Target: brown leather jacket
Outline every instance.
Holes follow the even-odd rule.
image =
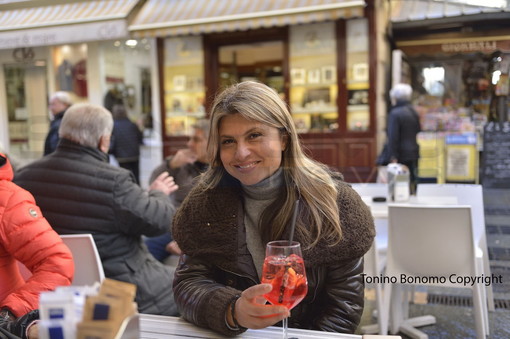
[[[173,234],[184,253],[174,279],[174,296],[183,317],[196,325],[209,328],[225,335],[239,334],[243,330],[233,331],[226,325],[225,314],[233,298],[243,290],[260,282],[250,254],[247,248],[242,201],[239,188],[234,186],[223,186],[210,191],[204,191],[199,187],[195,187],[181,206],[173,221]],[[315,247],[303,251],[308,281],[308,293],[304,300],[293,309],[289,322],[289,327],[348,333],[354,333],[358,325],[363,310],[364,296],[364,286],[362,277],[363,267],[362,257],[371,246],[375,233],[373,221],[370,211],[355,191],[346,183],[339,181],[338,205],[340,210],[343,239],[337,246],[329,246],[325,240],[321,240]],[[300,239],[296,234],[296,240],[306,247],[310,239]]]

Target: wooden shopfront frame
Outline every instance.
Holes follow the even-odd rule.
[[[336,72],[333,77],[336,81],[338,87],[336,99],[336,105],[338,116],[338,130],[328,133],[301,133],[300,137],[308,153],[315,159],[343,173],[349,182],[371,181],[375,180],[374,161],[376,154],[376,142],[375,137],[377,128],[375,115],[376,99],[375,91],[377,56],[377,44],[376,39],[368,38],[368,49],[366,67],[363,71],[366,75],[368,84],[366,88],[368,119],[368,128],[361,131],[350,130],[347,125],[347,110],[349,98],[349,91],[347,81],[347,58],[346,54],[347,36],[347,19],[339,19],[334,22],[336,38]],[[207,115],[212,104],[215,93],[219,90],[218,67],[218,49],[222,46],[244,43],[254,43],[277,40],[282,42],[284,49],[284,56],[282,64],[285,86],[284,90],[285,96],[288,101],[291,75],[289,61],[289,26],[284,27],[209,34],[203,34],[205,106]],[[163,122],[167,109],[165,101],[164,58],[164,38],[157,38],[160,87],[160,101]],[[179,149],[185,147],[187,136],[167,136],[164,122],[162,128],[164,157],[173,154]],[[373,6],[370,1],[364,10],[368,28],[368,36],[375,36],[375,15]]]

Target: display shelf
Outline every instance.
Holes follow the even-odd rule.
[[[181,112],[167,111],[166,113],[166,117],[169,118],[173,117],[174,118],[205,118],[205,112]]]
[[[347,108],[348,112],[368,111],[369,110],[369,106],[367,105],[348,105]]]
[[[165,95],[179,94],[180,95],[184,94],[193,95],[201,94],[205,93],[205,89],[203,88],[199,89],[189,90],[165,90]]]
[[[292,114],[326,114],[337,113],[337,109],[338,108],[329,106],[327,107],[305,108],[302,107],[298,108],[292,108]]]

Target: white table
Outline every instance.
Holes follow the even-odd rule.
[[[228,337],[222,336],[210,330],[198,327],[178,317],[172,317],[141,314],[134,318],[126,328],[124,335],[119,339],[129,339],[133,338],[148,339],[185,338],[223,339]],[[288,329],[289,338],[310,339],[328,338],[347,339],[363,339],[360,335],[343,334],[317,331],[296,329]],[[251,339],[269,339],[273,338],[278,339],[282,338],[282,328],[278,327],[268,327],[268,328],[257,330],[249,330],[234,338]],[[138,317],[139,321],[135,322]]]
[[[362,199],[365,203],[370,208],[372,215],[375,219],[388,219],[388,206],[393,204],[400,205],[432,205],[430,204],[439,205],[451,205],[458,204],[458,199],[454,196],[425,196],[419,197],[415,196],[411,196],[408,201],[400,202],[373,202],[372,197],[366,196],[362,196]]]

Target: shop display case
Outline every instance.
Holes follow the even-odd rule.
[[[338,92],[336,58],[335,50],[336,46],[335,28],[333,23],[323,23],[311,25],[292,27],[290,31],[290,77],[291,83],[289,96],[291,110],[299,133],[329,133],[337,131],[339,127],[337,97]]]
[[[347,35],[347,90],[348,94],[347,103],[346,129],[350,132],[367,132],[370,128],[369,91],[368,28],[366,19],[349,20],[346,25]]]
[[[201,46],[201,37],[187,37],[183,38],[170,38],[165,40],[164,83],[165,90],[164,95],[165,109],[164,130],[166,136],[185,136],[190,134],[190,128],[196,120],[206,116],[204,105],[205,91],[203,73],[203,54]]]

